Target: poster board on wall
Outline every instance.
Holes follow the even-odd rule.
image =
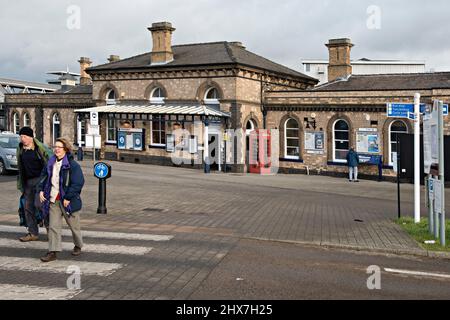
[[[373,154],[379,154],[380,152],[379,134],[375,128],[363,128],[358,130],[356,140],[356,153]]]
[[[323,153],[324,149],[324,140],[325,136],[324,132],[320,131],[322,132],[305,132],[305,150],[309,153]]]
[[[128,128],[119,128],[117,134],[117,148],[120,150],[133,150],[142,151],[144,147],[144,129]]]

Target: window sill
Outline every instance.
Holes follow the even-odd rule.
[[[117,145],[117,141],[107,141],[106,140],[105,145]]]
[[[347,166],[347,162],[339,162],[333,161],[329,161],[328,160],[327,165],[342,166]]]
[[[279,161],[288,162],[301,163],[305,162],[301,159],[287,158],[279,158]]]
[[[164,145],[149,145],[148,147],[152,149],[164,149],[167,147]]]

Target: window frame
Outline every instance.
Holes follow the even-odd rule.
[[[166,135],[166,121],[165,116],[162,115],[158,116],[152,116],[152,118],[150,121],[150,141],[151,141],[150,145],[156,147],[165,147],[167,143],[165,135]],[[153,137],[155,129],[154,131],[153,125],[157,120],[159,123],[159,128],[160,129],[156,130],[159,134],[159,142],[155,142]],[[163,135],[165,143],[161,143],[162,140],[163,142]]]
[[[87,119],[83,119],[81,120],[77,118],[77,142],[78,146],[85,146],[86,144],[87,126]],[[84,135],[83,132],[83,126],[84,128]]]
[[[25,112],[23,115],[23,126],[26,127],[31,127],[31,118],[28,112]]]
[[[166,97],[164,94],[164,90],[160,87],[158,86],[153,89],[150,94],[150,103],[155,104],[164,104]],[[158,91],[159,89],[160,95],[161,96],[156,97],[154,96],[156,91]]]
[[[13,124],[12,122],[13,128],[13,132],[16,134],[18,134],[20,130],[20,117],[18,112],[14,112],[13,115]]]
[[[106,105],[116,105],[117,101],[117,98],[116,93],[114,89],[109,89],[107,92],[105,97]],[[109,98],[109,97],[112,92],[114,95],[114,99]]]
[[[204,100],[205,104],[220,104],[220,97],[219,90],[215,87],[209,87],[205,92],[204,96]],[[207,98],[209,93],[214,90],[216,93],[216,97],[218,98]]]
[[[54,112],[52,118],[52,145],[54,145],[56,141],[59,137],[58,138],[55,134],[55,125],[58,125],[59,127],[59,132],[61,135],[61,118],[58,112]],[[55,120],[55,118],[56,117],[59,119]]]
[[[112,144],[117,143],[117,120],[113,117],[109,117],[109,115],[106,119],[106,143],[110,143]],[[112,130],[114,139],[111,140],[109,135],[111,130]],[[110,121],[112,121],[114,125],[113,127],[110,127]]]
[[[284,158],[287,159],[299,160],[301,159],[300,138],[300,127],[299,123],[296,119],[292,118],[289,118],[285,121],[284,126]],[[296,156],[288,155],[288,149],[298,148],[298,156]],[[288,138],[290,140],[297,140],[297,146],[295,147],[288,147]],[[288,128],[287,125],[290,120],[295,121],[296,125],[297,123],[297,128]],[[297,133],[296,137],[288,137],[287,133],[288,131],[289,130],[296,131]]]
[[[389,165],[392,166],[394,165],[392,157],[392,144],[395,143],[396,145],[396,141],[392,141],[391,136],[392,133],[402,134],[407,134],[409,133],[409,129],[406,123],[402,120],[394,120],[389,124],[388,133],[388,155]],[[394,123],[396,123],[399,122],[403,123],[404,127],[405,127],[406,131],[392,131],[392,127]]]
[[[348,142],[349,148],[350,146],[350,134],[351,130],[350,129],[350,125],[347,120],[341,118],[334,121],[332,128],[332,146],[333,158],[333,162],[340,163],[345,163],[348,161],[345,159],[337,159],[336,155],[336,151],[345,151],[345,149],[336,149],[336,141],[344,142]],[[348,130],[336,130],[336,124],[340,121],[344,121],[347,125]],[[336,139],[336,132],[347,132],[348,136],[348,140],[340,139]],[[347,149],[348,153],[349,149]]]

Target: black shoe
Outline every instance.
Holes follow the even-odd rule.
[[[56,252],[47,252],[46,256],[40,258],[41,261],[44,262],[49,262],[53,261],[57,259]]]
[[[81,253],[81,248],[80,248],[77,246],[76,245],[73,249],[72,254],[74,256],[79,256]]]

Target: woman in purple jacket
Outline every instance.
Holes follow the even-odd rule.
[[[76,256],[80,255],[83,244],[80,226],[80,219],[79,212],[82,206],[80,195],[84,182],[84,177],[80,165],[73,159],[71,143],[66,139],[62,138],[58,138],[55,143],[54,148],[54,156],[49,159],[47,166],[42,173],[39,187],[40,189],[40,199],[44,216],[49,216],[49,247],[48,252],[45,256],[41,258],[41,262],[49,262],[57,259],[56,253],[62,251],[61,233],[62,229],[62,221],[63,217],[71,230],[75,246],[73,250],[72,255]]]

